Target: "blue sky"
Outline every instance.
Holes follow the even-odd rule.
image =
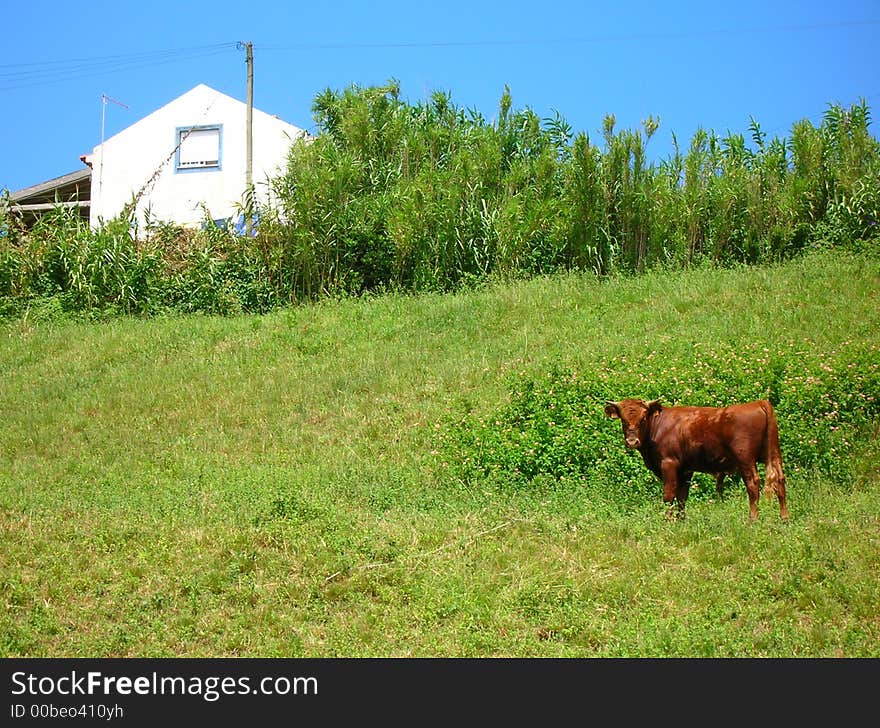
[[[450,93],[454,102],[493,118],[505,86],[510,86],[514,108],[530,107],[543,118],[558,111],[576,131],[586,131],[597,142],[604,115],[614,113],[619,128],[634,128],[650,114],[662,122],[648,149],[655,160],[669,156],[673,132],[684,148],[698,127],[746,133],[751,116],[771,135],[786,136],[793,122],[807,117],[818,124],[829,102],[851,105],[864,96],[880,124],[880,1],[697,3],[623,2],[487,2],[337,1],[332,3],[190,2],[156,0],[136,3],[23,3],[4,8],[4,42],[0,47],[0,136],[5,142],[0,165],[0,189],[16,190],[81,168],[80,155],[91,151],[101,138],[102,93],[128,105],[107,104],[104,133],[107,138],[202,82],[243,101],[246,93],[245,55],[235,42],[252,41],[255,55],[255,106],[302,128],[315,129],[310,106],[319,91],[400,80],[403,98],[415,103],[439,89]]]

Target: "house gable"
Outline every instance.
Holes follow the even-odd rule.
[[[139,223],[151,219],[191,226],[199,225],[205,218],[222,219],[237,215],[245,190],[246,107],[244,103],[203,84],[199,85],[106,140],[85,159],[92,166],[91,221],[93,225],[119,214],[125,206],[134,203]],[[305,134],[302,130],[255,108],[253,114],[253,178],[257,188],[258,202],[267,203],[269,191],[263,182],[282,171],[291,142]]]

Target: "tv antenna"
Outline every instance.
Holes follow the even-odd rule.
[[[107,95],[106,93],[102,93],[101,97],[102,103],[101,126],[101,152],[99,172],[99,196],[102,190],[103,163],[104,159],[105,124],[105,120],[107,103],[110,102],[115,104],[123,108],[128,109],[129,107],[125,104]]]

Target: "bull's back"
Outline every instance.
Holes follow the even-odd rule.
[[[658,433],[660,449],[670,456],[680,460],[684,466],[697,471],[713,473],[738,470],[744,462],[763,462],[764,445],[769,403],[763,400],[720,407],[677,407],[665,408],[663,412],[665,422]]]

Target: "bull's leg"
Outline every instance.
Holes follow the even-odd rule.
[[[767,487],[771,492],[775,492],[777,496],[780,508],[780,517],[784,520],[789,519],[789,513],[786,504],[786,479],[780,466],[773,465],[766,468],[765,473],[765,478]]]
[[[781,475],[775,482],[775,488],[777,495],[780,508],[780,516],[783,520],[787,520],[789,517],[789,513],[786,504],[785,475]]]
[[[757,469],[754,463],[743,469],[742,473],[748,493],[750,509],[749,515],[750,521],[755,521],[758,516],[758,508],[757,506],[760,495],[760,481]]]
[[[716,492],[719,500],[723,500],[723,486],[725,478],[725,473],[717,473],[716,476]]]
[[[664,460],[661,464],[661,471],[664,489],[663,498],[664,502],[670,506],[667,517],[672,516],[672,502],[678,498],[678,508],[679,514],[683,515],[684,504],[684,500],[679,497],[680,482],[679,466],[677,462],[673,460]],[[686,493],[684,498],[686,501]]]
[[[676,497],[678,508],[678,513],[679,517],[684,518],[685,504],[688,497],[691,484],[690,477],[682,480],[676,492]]]

